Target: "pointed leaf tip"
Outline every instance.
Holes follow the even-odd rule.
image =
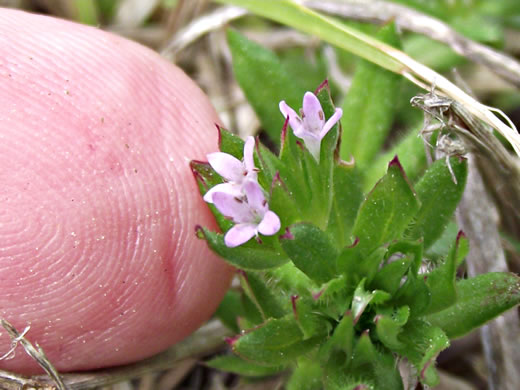
[[[200,181],[207,189],[207,184],[205,180],[203,175],[201,175],[199,171],[197,169],[196,165],[201,165],[206,163],[201,161],[195,160],[191,160],[189,164],[191,171],[194,177],[197,181]]]
[[[299,298],[299,296],[297,295],[292,295],[291,298],[291,303],[294,316],[296,320],[297,322],[298,320],[298,314],[297,305],[296,303]]]
[[[352,244],[346,247],[348,248],[352,248],[356,247],[359,243],[360,241],[359,237],[356,236]]]
[[[283,150],[284,148],[285,143],[287,139],[288,132],[289,116],[290,115],[287,115],[284,122],[281,133],[281,146],[280,150]]]
[[[288,189],[286,184],[281,177],[279,171],[277,171],[274,176],[272,182],[271,187],[275,187],[276,184],[279,184],[285,191],[289,192],[289,189]]]
[[[219,124],[217,123],[215,123],[216,129],[217,127],[218,138],[217,142],[219,149],[220,150],[221,150],[222,138],[222,130],[223,130]]]
[[[314,301],[317,301],[325,291],[327,289],[325,288],[322,289],[317,292],[312,294],[312,297]]]
[[[294,235],[290,232],[289,228],[286,228],[285,233],[279,236],[280,239],[293,240],[295,239]]]
[[[425,363],[425,364],[423,368],[420,373],[421,380],[422,382],[426,381],[427,378],[426,373],[428,369],[432,363],[432,361],[434,362],[436,357],[434,357]]]
[[[320,90],[326,89],[330,94],[330,86],[328,80],[329,79],[325,79],[316,89],[314,93],[316,95],[317,95],[322,91]]]
[[[456,238],[456,244],[458,244],[460,239],[463,238],[467,238],[466,234],[461,230],[459,230],[459,231]]]
[[[196,237],[200,239],[205,239],[204,231],[202,226],[200,225],[196,225],[194,230],[195,230]]]
[[[234,336],[225,338],[225,342],[232,347],[234,347],[235,344],[241,336],[239,335]]]
[[[397,166],[398,167],[402,170],[402,166],[399,160],[398,155],[395,155],[393,159],[389,162],[388,166],[389,168],[393,166]]]

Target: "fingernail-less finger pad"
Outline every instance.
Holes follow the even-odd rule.
[[[196,223],[209,223],[209,215],[197,194],[187,159],[199,158],[216,149],[215,113],[200,90],[178,69],[163,61],[154,53],[126,40],[93,29],[39,16],[3,10],[0,14],[0,207],[0,315],[22,329],[30,322],[32,327],[27,337],[41,345],[59,369],[77,369],[123,363],[154,353],[183,337],[210,314],[225,289],[230,272],[192,234]],[[21,351],[13,360],[0,362],[0,367],[32,371],[36,368]],[[0,354],[9,347],[9,340],[3,335],[0,339]],[[181,319],[176,329],[175,319]]]

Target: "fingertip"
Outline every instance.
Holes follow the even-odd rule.
[[[28,339],[39,344],[60,371],[83,370],[131,362],[154,354],[185,337],[212,314],[228,286],[233,271],[216,257],[194,233],[196,224],[215,227],[211,213],[199,194],[189,166],[191,159],[204,159],[207,153],[217,150],[216,113],[202,91],[179,69],[163,60],[155,53],[130,41],[92,28],[50,18],[11,10],[0,10],[0,119],[0,167],[0,197],[4,199],[0,222],[0,279],[7,281],[0,286],[0,315],[20,329],[31,323]],[[39,372],[37,365],[21,351],[13,360],[0,362],[0,367],[24,373]],[[0,338],[0,353],[9,349],[10,341],[5,335]]]

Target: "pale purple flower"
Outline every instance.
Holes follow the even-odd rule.
[[[342,115],[342,109],[336,108],[335,113],[326,121],[321,105],[317,97],[311,92],[306,92],[303,99],[303,106],[300,111],[301,117],[290,107],[283,100],[279,104],[280,110],[284,116],[289,118],[288,121],[296,137],[303,139],[306,147],[316,160],[320,161],[320,153],[321,141],[332,127],[338,122]]]
[[[227,218],[236,224],[224,236],[225,245],[229,247],[236,247],[246,242],[253,237],[259,234],[266,235],[273,235],[279,231],[281,225],[279,217],[272,211],[269,208],[263,192],[260,186],[256,181],[251,180],[247,180],[243,183],[244,197],[236,197],[228,192],[215,192],[213,195],[213,201],[216,208]]]
[[[213,203],[214,194],[218,192],[224,192],[236,197],[243,197],[243,183],[247,180],[257,181],[257,170],[254,165],[253,153],[255,145],[255,138],[251,136],[246,139],[244,146],[243,161],[238,160],[237,158],[229,154],[221,152],[212,153],[207,155],[208,161],[212,167],[226,182],[217,185],[213,187],[204,195],[203,199],[209,203]]]

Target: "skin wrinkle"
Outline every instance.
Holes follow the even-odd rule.
[[[0,280],[9,279],[9,294],[0,293],[0,314],[21,330],[30,322],[29,340],[38,342],[59,370],[79,370],[124,363],[152,355],[186,336],[213,312],[230,279],[231,269],[222,264],[192,232],[196,223],[215,228],[208,210],[200,197],[188,165],[188,159],[204,159],[206,154],[216,150],[216,115],[201,91],[178,69],[160,59],[155,53],[120,38],[85,27],[19,12],[0,10],[0,164],[5,168],[0,173],[0,198],[12,197],[5,213],[0,211]],[[19,350],[15,359],[0,362],[0,368],[22,372],[40,372],[35,363]],[[8,350],[9,342],[5,335],[0,337],[0,351]]]

